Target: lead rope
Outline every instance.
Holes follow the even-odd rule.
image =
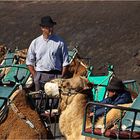
[[[10,104],[11,108],[13,111],[18,117],[19,118],[31,128],[39,135],[39,138],[41,138],[41,133],[40,135],[39,131],[31,121],[22,113],[21,113],[14,103],[11,101],[9,101],[9,106]]]

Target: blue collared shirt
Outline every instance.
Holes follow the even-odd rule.
[[[120,104],[132,103],[131,93],[129,91],[125,91],[120,93],[115,97],[109,97],[101,101],[100,103],[107,104],[117,105]],[[96,106],[96,113],[95,118],[99,118],[98,117],[103,115],[105,111],[105,107],[100,106]],[[94,111],[94,107],[91,107],[91,111],[93,112]],[[112,108],[107,108],[107,113],[110,109]]]
[[[26,60],[26,64],[34,66],[36,71],[46,71],[55,70],[59,70],[61,71],[63,66],[67,66],[69,64],[68,57],[68,51],[66,46],[62,39],[56,35],[52,35],[47,39],[46,40],[43,36],[43,34],[32,41],[29,47]]]

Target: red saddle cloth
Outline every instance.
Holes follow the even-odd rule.
[[[114,129],[114,130],[109,129],[107,130],[106,131],[104,136],[106,137],[113,138],[118,138],[119,135],[119,139],[120,138],[123,139],[130,139],[131,133],[132,132],[128,130],[122,131],[120,131],[120,135],[119,132],[119,131]],[[139,138],[140,140],[140,132],[133,132],[132,135],[131,139],[138,139]],[[94,131],[94,135],[103,135],[101,131],[101,129],[97,128],[95,128]],[[92,128],[88,128],[84,131],[87,133],[92,133]]]

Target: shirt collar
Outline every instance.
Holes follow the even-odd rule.
[[[54,35],[50,35],[46,40],[43,36],[42,34],[42,36],[43,40],[48,42],[52,37]]]

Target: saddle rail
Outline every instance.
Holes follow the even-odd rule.
[[[108,104],[104,104],[96,102],[88,102],[85,109],[85,113],[83,123],[84,124],[82,130],[82,135],[89,137],[101,139],[106,138],[111,138],[120,139],[124,138],[129,139],[136,138],[140,138],[140,130],[139,132],[135,132],[134,129],[137,115],[140,114],[140,109],[131,108],[119,106],[112,105]],[[95,127],[96,125],[95,120],[95,116],[93,115],[92,123],[92,127],[88,128],[86,127],[87,111],[90,105],[94,106],[94,109],[96,106],[100,106],[105,107],[106,111],[109,108],[119,109],[120,111],[120,118],[117,124],[118,125],[117,129],[108,129],[106,125],[106,113],[105,111],[104,118],[103,128],[99,128]],[[128,111],[133,113],[134,114],[133,117],[132,124],[130,129],[123,130],[123,113]],[[94,112],[95,115],[96,111],[96,109]],[[104,131],[101,130],[103,129]]]
[[[13,53],[10,49],[8,49],[2,62],[1,61],[1,65],[6,67],[11,65],[14,64],[18,63],[18,59],[16,55],[15,56],[16,48]]]

